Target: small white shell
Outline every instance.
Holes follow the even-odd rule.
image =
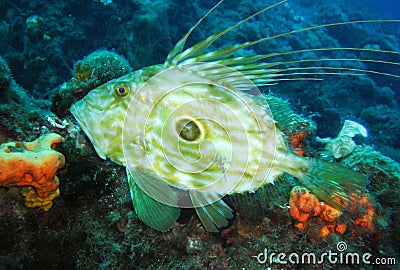
[[[346,120],[343,125],[342,129],[339,134],[338,137],[345,136],[351,137],[351,138],[357,135],[360,135],[364,137],[367,137],[368,133],[365,127],[358,123],[350,120]]]
[[[353,151],[356,144],[355,143],[351,137],[347,136],[342,136],[344,137],[337,138],[327,145],[329,152],[332,155],[336,158],[340,158],[345,156],[349,154]]]
[[[350,120],[346,120],[340,132],[337,137],[333,139],[329,138],[318,139],[321,143],[326,143],[326,148],[329,154],[330,155],[336,158],[340,158],[345,156],[351,153],[354,149],[356,145],[352,138],[357,135],[360,135],[367,138],[368,133],[365,127],[358,123]]]

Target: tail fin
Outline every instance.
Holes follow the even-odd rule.
[[[316,195],[320,199],[338,209],[344,209],[349,207],[352,198],[356,198],[365,191],[368,180],[364,175],[353,170],[338,164],[315,159],[309,161],[313,164],[311,164],[311,168],[308,173],[303,176],[299,181]]]

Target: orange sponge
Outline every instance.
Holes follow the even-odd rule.
[[[0,145],[0,186],[6,187],[23,186],[27,186],[21,192],[25,197],[27,207],[40,207],[47,212],[52,205],[52,200],[59,195],[59,180],[55,175],[58,169],[64,166],[65,162],[65,156],[54,150],[55,146],[63,141],[62,137],[55,133],[49,133],[42,136],[32,142],[14,142],[4,143]]]
[[[316,196],[310,193],[307,189],[300,186],[295,186],[291,191],[291,195],[289,200],[290,212],[291,216],[295,218],[300,223],[295,226],[298,228],[303,229],[305,228],[305,224],[310,217],[314,216],[319,216],[325,209],[325,204],[321,203]]]
[[[310,239],[313,241],[327,236],[332,233],[344,234],[348,226],[338,220],[344,213],[340,210],[335,208],[330,205],[319,201],[317,197],[309,192],[306,188],[299,186],[292,187],[289,203],[291,216],[299,222],[294,226],[299,229],[305,229],[309,220],[314,217],[314,222],[316,221],[320,224],[320,228],[315,239]],[[373,217],[375,212],[371,198],[365,194],[363,195],[354,195],[350,196],[350,206],[348,210],[347,215],[354,221],[352,225],[352,235],[358,227],[370,232],[374,232],[373,223]]]

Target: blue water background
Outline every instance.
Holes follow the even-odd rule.
[[[400,19],[400,0],[370,0],[366,1],[366,5],[369,5],[372,9],[376,9],[376,11],[378,11],[390,16],[393,16],[393,18]]]

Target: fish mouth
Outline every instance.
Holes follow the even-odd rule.
[[[97,153],[102,159],[106,159],[107,155],[105,150],[101,146],[104,140],[104,136],[101,130],[102,130],[101,126],[101,122],[98,116],[99,114],[93,109],[89,105],[85,100],[80,100],[71,106],[70,111],[78,123],[81,128],[87,136],[91,142],[95,149]]]

